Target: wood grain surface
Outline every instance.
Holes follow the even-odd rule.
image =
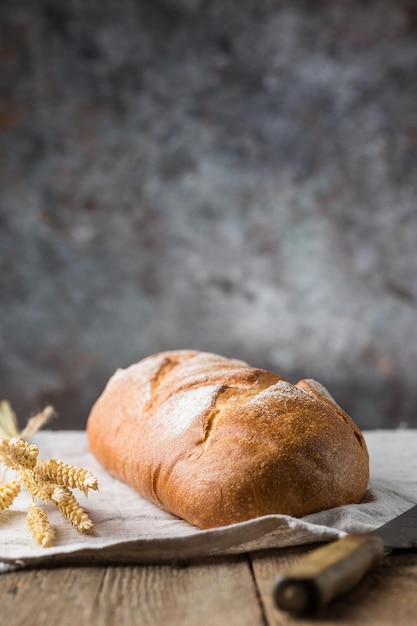
[[[316,615],[296,618],[276,609],[272,604],[271,588],[276,573],[312,548],[301,547],[257,553],[235,557],[206,559],[185,564],[136,566],[76,567],[25,570],[3,574],[0,578],[1,623],[10,626],[28,625],[33,626],[124,625],[239,626],[303,626],[307,624],[318,626],[369,624],[380,626],[408,626],[417,623],[417,553],[406,553],[389,556],[352,591]]]

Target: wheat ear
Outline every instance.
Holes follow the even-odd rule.
[[[17,479],[0,485],[0,510],[3,510],[9,508],[20,491],[20,483]]]
[[[35,541],[43,547],[49,547],[52,543],[55,533],[54,529],[50,523],[46,514],[45,511],[34,503],[31,504],[27,516],[27,525]]]
[[[15,470],[19,470],[20,468],[31,469],[35,466],[39,450],[36,446],[28,442],[18,438],[14,438],[10,439],[4,439],[0,444],[0,460],[8,467]]]
[[[37,481],[32,470],[23,469],[19,473],[21,481],[32,496],[47,502],[54,502],[56,503],[66,495],[66,491],[59,485],[51,483],[43,483]]]
[[[75,528],[81,532],[89,532],[93,530],[93,523],[70,491],[68,490],[65,496],[63,497],[56,503],[62,513],[71,523]]]
[[[39,481],[49,481],[56,484],[72,488],[79,488],[87,497],[89,489],[98,490],[98,482],[96,477],[90,471],[80,467],[67,464],[60,460],[52,459],[46,461],[40,460],[34,469],[34,473]]]

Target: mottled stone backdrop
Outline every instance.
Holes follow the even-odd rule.
[[[295,382],[300,377],[318,378],[363,428],[417,426],[417,2],[401,0],[348,1],[180,0],[17,0],[1,3],[1,173],[0,246],[1,259],[0,362],[0,397],[9,399],[22,419],[51,402],[61,415],[54,428],[83,428],[90,408],[112,372],[156,351],[190,347],[242,358],[257,366],[271,368]]]

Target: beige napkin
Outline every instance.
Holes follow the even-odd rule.
[[[0,511],[0,572],[32,565],[100,563],[133,563],[179,561],[201,556],[235,554],[255,550],[297,545],[331,540],[350,532],[359,532],[374,529],[417,503],[417,430],[393,430],[364,432],[371,458],[371,477],[367,493],[362,504],[345,506],[297,519],[280,515],[272,515],[217,529],[202,531],[147,502],[128,486],[109,475],[89,453],[85,433],[80,431],[39,432],[31,440],[39,447],[41,459],[58,458],[68,463],[89,469],[98,477],[100,490],[89,494],[88,499],[80,492],[78,499],[94,523],[94,535],[83,535],[77,532],[53,504],[44,506],[56,531],[54,546],[44,549],[34,542],[26,526],[26,515],[30,499],[23,489],[9,510]],[[8,480],[13,478],[11,471]]]

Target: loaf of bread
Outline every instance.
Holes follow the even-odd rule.
[[[301,380],[295,386],[273,372],[250,367],[244,362],[202,352],[180,350],[153,355],[127,368],[116,372],[95,404],[88,419],[87,430],[90,449],[101,464],[112,474],[135,488],[141,495],[167,511],[202,529],[222,526],[269,514],[285,514],[298,517],[326,509],[360,501],[367,487],[369,475],[369,458],[362,434],[350,417],[338,406],[323,386],[312,380]]]

